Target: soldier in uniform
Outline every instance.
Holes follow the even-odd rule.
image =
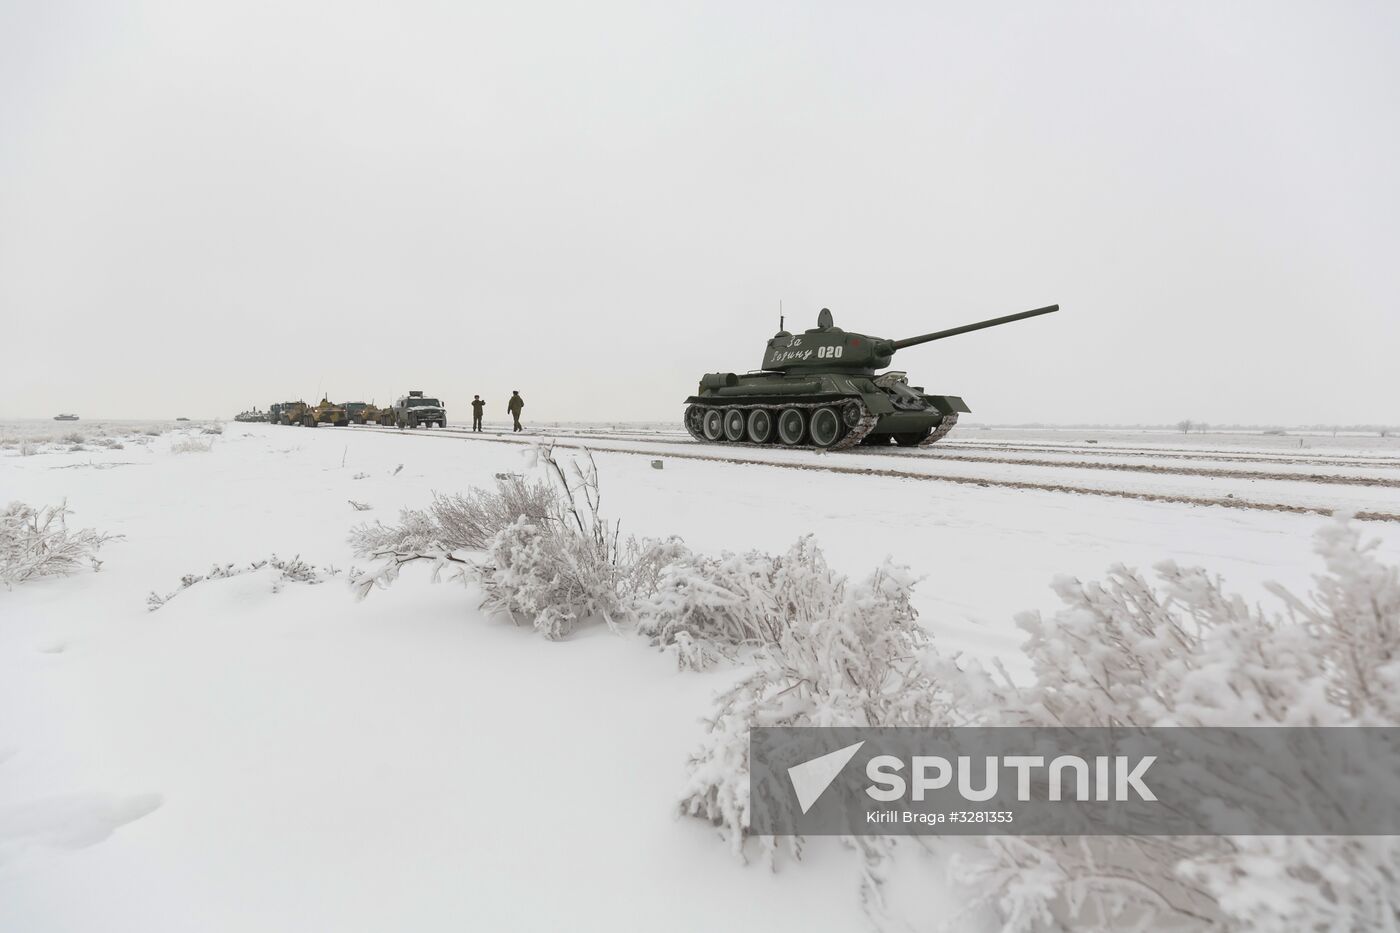
[[[485,404],[479,395],[475,395],[472,402],[473,418],[473,432],[482,432],[482,421]]]
[[[513,429],[514,432],[521,432],[523,429],[520,420],[520,415],[524,405],[523,399],[520,396],[518,390],[514,390],[508,404],[508,411],[512,416],[514,424]]]

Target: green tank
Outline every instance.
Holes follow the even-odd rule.
[[[901,340],[891,340],[845,331],[835,326],[829,309],[821,309],[816,327],[795,335],[781,329],[768,343],[760,370],[741,375],[733,373],[709,373],[701,378],[697,394],[687,399],[683,423],[690,434],[702,443],[718,443],[840,449],[863,445],[927,446],[946,436],[962,413],[971,411],[960,397],[927,394],[901,371],[876,372],[889,366],[896,350],[1057,311],[1058,304]]]

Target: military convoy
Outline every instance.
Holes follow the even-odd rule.
[[[301,400],[275,403],[271,405],[265,418],[247,420],[263,420],[275,424],[313,427],[323,424],[345,426],[350,424],[396,426],[402,429],[410,429],[418,427],[446,427],[446,409],[438,399],[425,397],[422,391],[411,391],[390,406],[382,409],[371,403],[360,402],[332,403],[325,397],[316,405],[312,406]]]
[[[1058,304],[896,341],[843,330],[835,325],[830,309],[821,309],[815,327],[795,335],[782,328],[768,341],[760,369],[742,375],[731,372],[707,373],[700,380],[696,394],[686,399],[683,426],[697,441],[707,444],[732,444],[839,450],[860,446],[924,447],[943,439],[969,409],[961,397],[927,393],[922,386],[911,385],[906,372],[886,369],[898,350],[1059,311]],[[267,420],[278,425],[373,424],[409,429],[447,426],[445,405],[419,391],[411,391],[383,409],[364,401],[335,405],[324,397],[315,407],[298,400],[270,405]]]
[[[699,442],[803,447],[837,450],[863,445],[929,446],[944,437],[956,424],[959,414],[971,411],[960,397],[927,394],[921,386],[911,386],[905,371],[875,372],[888,366],[896,350],[1057,311],[1054,305],[902,340],[892,340],[849,332],[836,327],[830,310],[822,308],[815,327],[795,336],[782,329],[768,342],[760,370],[745,374],[709,373],[701,377],[697,394],[686,399],[684,426]]]

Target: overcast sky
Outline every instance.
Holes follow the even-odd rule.
[[[756,368],[783,301],[790,328],[811,326],[822,305],[847,329],[896,338],[1058,302],[1062,313],[901,352],[894,363],[930,391],[963,395],[978,422],[1400,422],[1400,5],[1393,2],[1013,3],[623,2],[87,2],[0,0],[0,416],[215,417],[286,398],[387,399],[412,387],[443,397],[461,421],[474,392],[500,417],[512,388],[527,398],[526,419],[675,420],[701,373]]]

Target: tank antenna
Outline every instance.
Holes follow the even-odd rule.
[[[783,313],[783,304],[781,298],[779,303],[780,307],[780,332],[785,329],[785,319]]]

